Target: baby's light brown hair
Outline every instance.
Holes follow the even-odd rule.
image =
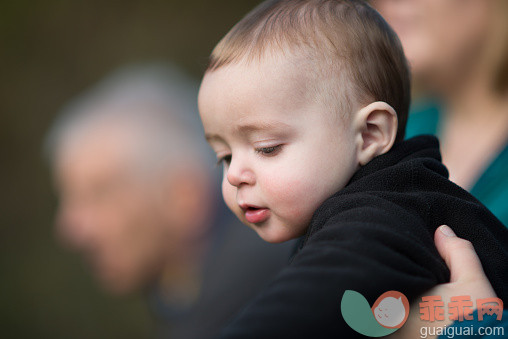
[[[316,73],[319,84],[316,94],[331,100],[331,108],[344,114],[350,113],[353,108],[353,102],[357,104],[367,104],[374,101],[384,101],[393,107],[397,113],[398,127],[396,142],[403,140],[410,101],[410,83],[408,66],[398,37],[381,16],[364,1],[358,0],[269,0],[262,3],[250,12],[229,31],[213,50],[207,72],[214,71],[226,65],[244,60],[251,61],[255,60],[259,61],[268,53],[300,53],[317,66]]]

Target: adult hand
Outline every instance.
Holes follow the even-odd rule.
[[[449,301],[450,297],[462,295],[470,295],[472,300],[484,298],[497,297],[482,268],[481,263],[472,245],[469,241],[459,238],[455,234],[448,226],[444,225],[436,229],[435,238],[435,244],[440,254],[445,261],[451,272],[450,283],[439,285],[429,291],[427,295],[441,295],[445,301]]]
[[[449,283],[439,285],[423,294],[426,296],[437,295],[441,296],[445,304],[449,302],[451,297],[465,295],[471,296],[473,302],[477,299],[496,297],[496,295],[482,268],[481,263],[472,245],[469,241],[459,238],[455,234],[448,226],[442,225],[436,230],[434,240],[437,248],[441,256],[445,261],[451,273]],[[428,322],[420,319],[419,305],[420,297],[411,306],[410,314],[406,323],[401,329],[390,336],[392,338],[419,338],[421,327],[442,327],[452,323],[446,313],[443,321]]]

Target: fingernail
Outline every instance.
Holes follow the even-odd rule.
[[[439,227],[439,229],[445,236],[450,237],[456,237],[455,233],[453,231],[450,227],[446,225],[443,225]]]

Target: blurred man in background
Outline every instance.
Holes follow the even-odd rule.
[[[130,67],[120,70],[66,107],[49,132],[46,145],[60,202],[57,218],[57,234],[65,245],[82,253],[101,286],[109,292],[118,295],[144,290],[148,297],[151,307],[161,324],[161,335],[177,338],[211,338],[245,302],[256,294],[287,261],[291,245],[272,245],[264,243],[255,233],[240,225],[226,211],[218,197],[216,179],[212,174],[197,113],[196,102],[197,84],[173,68],[159,65]]]

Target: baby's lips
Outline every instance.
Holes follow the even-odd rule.
[[[261,206],[253,205],[254,204],[243,203],[239,203],[240,208],[245,212],[246,211],[249,209],[258,209],[262,208]]]
[[[245,217],[248,222],[253,224],[260,223],[265,221],[269,218],[270,214],[269,210],[265,208],[252,208],[248,207],[245,211]]]

